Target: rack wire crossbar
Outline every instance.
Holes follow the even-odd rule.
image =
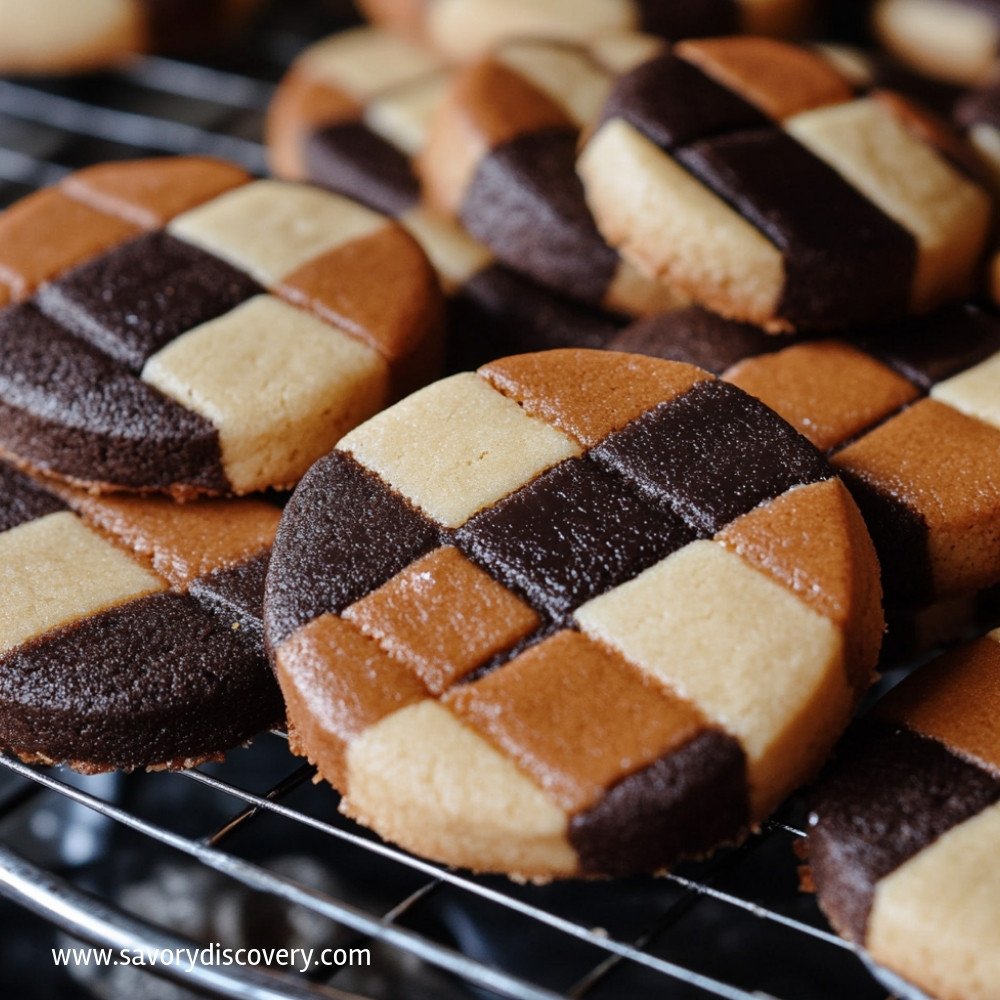
[[[375,918],[351,905],[208,845],[218,838],[218,830],[199,840],[183,837],[57,779],[50,774],[6,756],[0,760],[5,767],[163,845],[191,857],[202,864],[254,890],[264,892],[313,911],[388,944],[402,948],[432,964],[502,996],[530,1000],[555,1000],[560,996],[492,968],[394,925],[391,915],[396,907],[382,918]],[[264,796],[255,795],[196,769],[176,775],[195,779],[261,810],[271,811],[354,845],[360,846],[432,877],[435,882],[446,882],[613,954],[689,984],[723,1000],[751,1000],[756,995],[642,951],[629,943],[620,941],[495,890],[459,874],[418,859],[381,842],[375,842],[277,803],[273,797],[286,779]],[[753,909],[756,916],[768,919],[788,920],[762,907]],[[718,898],[745,908],[747,902],[721,892]],[[709,887],[697,883],[697,892],[709,892]],[[787,921],[803,931],[808,925]]]

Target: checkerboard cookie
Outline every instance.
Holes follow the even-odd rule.
[[[810,876],[823,910],[840,933],[867,948],[874,958],[933,995],[964,1000],[993,1000],[1000,977],[1000,869],[995,860],[1000,826],[1000,631],[956,649],[918,671],[890,694],[846,741],[836,763],[815,794],[808,841]]]
[[[291,745],[343,794],[343,811],[407,848],[450,864],[539,878],[651,871],[737,840],[818,767],[870,679],[882,632],[877,564],[857,509],[820,454],[762,403],[692,366],[603,351],[566,350],[513,357],[434,383],[354,430],[306,475],[283,514],[267,584],[264,626],[289,713]]]
[[[281,178],[312,182],[396,218],[425,249],[448,295],[457,293],[494,262],[492,252],[447,217],[423,205],[420,181],[412,162],[424,147],[431,119],[444,98],[451,75],[443,60],[424,47],[377,28],[359,28],[338,33],[310,47],[297,59],[279,87],[267,115],[267,138],[272,171]]]
[[[517,38],[530,37],[569,42],[586,42],[613,32],[641,31],[670,39],[677,39],[744,32],[769,35],[792,35],[804,29],[812,4],[804,0],[685,0],[681,4],[659,0],[360,0],[361,9],[373,21],[430,44],[453,60],[459,61],[482,56],[498,45]]]
[[[992,205],[985,189],[967,172],[962,142],[936,119],[898,95],[882,92],[856,97],[849,80],[818,53],[764,38],[734,38],[686,42],[619,79],[578,165],[599,230],[623,255],[721,314],[775,330],[845,328],[923,312],[970,291],[989,228]]]
[[[144,767],[185,767],[220,754],[282,720],[282,701],[263,652],[261,612],[267,559],[280,512],[275,505],[252,499],[207,501],[178,506],[166,498],[100,497],[66,487],[43,484],[0,462],[0,746],[28,761],[66,764],[85,772]]]
[[[116,65],[142,52],[190,52],[219,44],[237,28],[260,6],[260,0],[85,0],[0,0],[0,73],[75,73]]]
[[[684,299],[661,282],[643,275],[605,242],[595,225],[574,168],[580,131],[599,114],[615,76],[658,52],[662,43],[647,35],[618,35],[587,47],[558,42],[533,40],[512,42],[458,72],[433,118],[418,164],[428,202],[444,213],[456,217],[471,234],[488,246],[501,262],[550,289],[580,301],[631,314],[654,313],[680,304]]]
[[[1000,318],[992,308],[962,303],[929,316],[847,339],[812,339],[791,342],[743,324],[728,323],[702,310],[684,311],[635,325],[610,343],[615,347],[699,364],[761,399],[826,452],[858,501],[879,552],[887,601],[894,607],[911,608],[981,590],[1000,581]]]
[[[179,496],[246,492],[291,484],[343,434],[402,393],[436,375],[440,351],[440,294],[435,276],[419,246],[396,223],[348,199],[302,185],[251,180],[238,169],[216,161],[181,158],[98,165],[27,198],[0,215],[0,296],[12,303],[0,312],[0,448],[22,464],[97,489],[160,490]]]
[[[426,205],[413,161],[424,148],[432,117],[447,93],[451,72],[426,48],[376,28],[361,28],[339,33],[307,49],[283,79],[268,113],[268,140],[272,169],[280,178],[311,181],[395,217],[422,246],[438,274],[449,303],[448,370],[463,370],[514,352],[568,346],[599,347],[618,330],[619,320],[582,307],[565,297],[554,294],[498,262],[492,251],[446,214]]]
[[[996,68],[1000,54],[1000,4],[994,0],[877,0],[873,13],[873,25],[879,40],[892,53],[926,75],[968,86],[984,83]]]

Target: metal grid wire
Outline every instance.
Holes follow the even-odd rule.
[[[793,841],[802,834],[795,804],[743,846],[662,878],[539,887],[465,875],[430,864],[382,843],[338,815],[332,790],[311,785],[313,770],[291,758],[278,732],[216,764],[177,774],[137,774],[103,782],[1,758],[0,831],[0,891],[78,940],[135,951],[190,945],[190,941],[127,910],[112,894],[80,887],[73,866],[24,858],[25,831],[55,802],[113,827],[111,853],[122,843],[148,867],[167,857],[183,858],[251,891],[330,920],[346,943],[374,947],[374,978],[359,980],[345,972],[299,977],[284,973],[199,967],[160,972],[196,990],[232,998],[387,996],[418,996],[418,970],[431,970],[420,995],[459,997],[494,995],[538,1000],[646,996],[697,998],[809,1000],[822,997],[920,996],[883,970],[870,968],[861,952],[830,933],[811,899],[797,892]],[[280,20],[259,33],[232,68],[148,57],[117,73],[76,80],[0,81],[0,204],[6,204],[91,162],[163,153],[209,153],[237,161],[256,173],[265,170],[260,124],[274,82],[298,48],[336,24],[301,17],[298,24]],[[334,876],[334,888],[280,873],[243,848],[249,830],[276,823],[278,840],[320,861]],[[403,973],[389,986],[377,979],[380,961]],[[166,815],[147,806],[157,800],[173,802]]]

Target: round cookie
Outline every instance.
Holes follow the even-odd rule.
[[[196,52],[218,44],[240,27],[260,5],[260,0],[85,0],[0,0],[0,73],[76,73],[117,65],[142,52]]]
[[[436,278],[418,244],[396,223],[346,198],[303,185],[253,180],[237,168],[212,160],[177,158],[110,164],[89,168],[21,201],[0,215],[0,299],[13,303],[0,312],[0,449],[22,465],[98,489],[158,490],[181,496],[247,492],[292,485],[341,435],[398,396],[438,374],[441,348],[441,300]]]
[[[374,21],[426,42],[456,61],[480,57],[501,43],[528,37],[570,42],[585,42],[619,31],[641,31],[670,39],[677,39],[744,32],[769,35],[790,35],[800,32],[807,22],[812,4],[805,0],[684,0],[680,3],[657,0],[359,0],[363,12]]]
[[[864,332],[849,339],[789,339],[770,336],[751,326],[727,322],[701,309],[686,310],[634,325],[611,341],[610,347],[699,364],[762,400],[827,454],[858,502],[880,555],[887,606],[910,610],[947,599],[970,595],[1000,582],[1000,317],[992,307],[963,304],[947,307],[930,316]]]
[[[872,15],[874,30],[880,42],[897,57],[926,75],[965,86],[975,86],[985,83],[996,68],[1000,54],[1000,3],[995,0],[877,0]]]
[[[574,167],[581,130],[598,115],[616,75],[650,58],[663,44],[649,36],[619,35],[587,47],[558,42],[533,40],[511,42],[457,73],[433,119],[418,164],[428,202],[445,213],[457,217],[466,229],[491,249],[502,263],[551,289],[580,301],[629,314],[651,314],[683,303],[683,298],[621,259],[597,231]]]
[[[422,246],[436,270],[448,299],[449,330],[446,369],[464,370],[510,353],[564,346],[600,347],[624,320],[598,313],[552,293],[497,262],[490,249],[469,235],[455,220],[425,204],[413,160],[424,147],[431,119],[446,94],[451,73],[424,47],[374,27],[341,32],[310,47],[298,58],[280,85],[267,115],[268,146],[272,169],[281,178],[311,181],[395,217]]]
[[[339,32],[303,50],[286,73],[269,108],[267,118],[267,139],[271,170],[278,176],[292,180],[306,180],[335,189],[386,213],[403,218],[420,204],[420,185],[410,163],[423,147],[430,119],[446,93],[452,72],[443,59],[427,48],[379,28],[363,27]]]
[[[951,651],[918,671],[891,692],[849,736],[829,774],[815,793],[807,846],[811,883],[829,920],[842,935],[863,946],[878,961],[934,996],[975,1000],[993,1000],[1000,977],[1000,870],[996,856],[1000,825],[1000,631]]]
[[[941,123],[899,96],[884,91],[856,98],[848,80],[816,52],[765,39],[735,38],[686,42],[619,79],[577,164],[601,234],[626,257],[722,315],[777,330],[847,328],[921,313],[971,290],[990,224],[992,205],[986,190],[966,173],[963,143]]]
[[[4,463],[0,464],[0,747],[28,761],[66,764],[87,773],[117,769],[184,767],[218,756],[282,720],[282,701],[263,650],[261,613],[266,562],[281,510],[271,504],[252,499],[214,500],[179,506],[164,498],[102,497],[34,480]]]
[[[267,583],[264,628],[289,715],[291,745],[343,794],[342,810],[404,847],[448,863],[538,879],[648,871],[738,840],[818,767],[871,678],[882,630],[877,562],[853,501],[816,450],[761,403],[692,366],[603,351],[565,350],[513,357],[434,383],[354,430],[305,476],[283,513]]]

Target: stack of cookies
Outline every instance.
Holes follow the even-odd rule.
[[[844,733],[884,663],[985,627],[1000,582],[1000,265],[992,261],[1000,140],[997,92],[988,79],[1000,54],[1000,15],[974,0],[880,0],[871,21],[891,56],[809,37],[821,12],[803,0],[405,0],[367,0],[368,23],[317,43],[291,66],[268,113],[269,180],[199,156],[90,166],[0,214],[0,745],[24,759],[95,770],[194,766],[283,723],[291,745],[340,793],[342,811],[398,845],[443,863],[530,880],[651,873],[743,841],[794,791],[818,776],[805,876],[836,929],[936,996],[996,997],[1000,902],[994,859],[1000,786],[997,633],[945,654]],[[967,84],[950,123],[914,96],[952,94]]]

